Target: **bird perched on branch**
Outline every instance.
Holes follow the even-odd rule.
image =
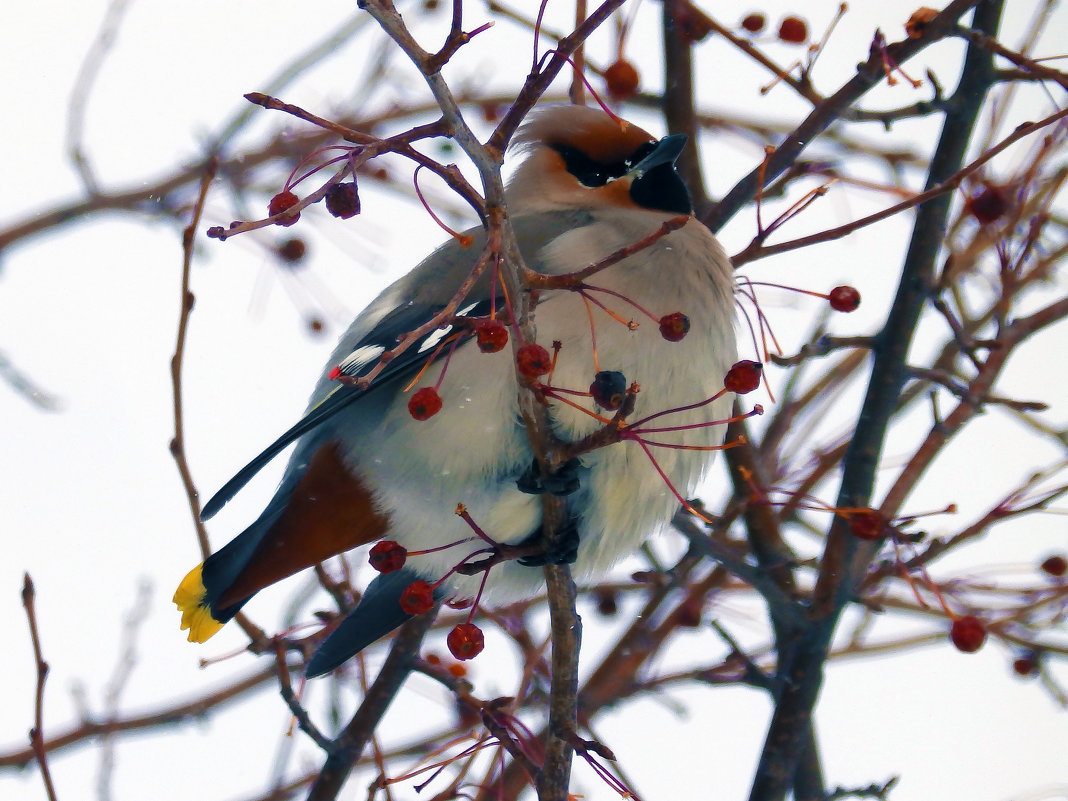
[[[191,641],[206,641],[260,589],[334,555],[377,540],[395,541],[408,556],[403,567],[372,580],[356,609],[329,635],[306,667],[309,677],[328,672],[409,617],[399,599],[414,580],[426,580],[436,597],[475,598],[498,604],[532,596],[544,585],[540,563],[572,561],[578,579],[601,574],[667,522],[706,470],[723,438],[733,394],[724,391],[724,376],[736,358],[732,270],[713,234],[692,216],[689,195],[674,165],[686,141],[683,136],[655,137],[600,110],[561,105],[536,110],[517,134],[512,152],[523,158],[506,189],[509,218],[526,266],[549,277],[575,273],[621,250],[630,254],[572,286],[540,290],[533,316],[538,338],[515,351],[504,343],[519,336],[492,262],[452,314],[441,315],[486,248],[486,232],[470,231],[474,241],[450,240],[374,300],[343,335],[312,395],[306,416],[231,480],[204,508],[205,520],[217,512],[262,466],[294,441],[296,445],[278,490],[258,519],[186,576],[174,596]],[[619,410],[623,441],[583,453],[551,477],[540,473],[518,410],[517,367],[545,402],[555,437],[572,443],[603,428]],[[500,545],[536,544],[540,535],[543,490],[565,498],[570,537],[555,552],[496,562],[483,574],[465,575],[453,569],[494,551],[472,526]],[[358,379],[377,370],[367,386]]]

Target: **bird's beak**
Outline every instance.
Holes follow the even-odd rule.
[[[633,180],[639,179],[646,173],[656,167],[666,164],[674,164],[680,155],[687,141],[687,136],[683,134],[674,134],[662,138],[650,153],[633,167],[627,174]]]

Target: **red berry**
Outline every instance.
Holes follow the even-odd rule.
[[[741,22],[741,27],[745,30],[751,33],[758,33],[765,27],[766,23],[765,16],[761,13],[752,13],[745,16]]]
[[[519,348],[517,356],[517,368],[521,375],[533,379],[546,374],[551,370],[552,360],[548,351],[543,347],[534,343],[529,343]]]
[[[408,410],[413,418],[420,421],[425,421],[439,412],[442,407],[442,400],[434,387],[423,387],[414,393],[408,402]]]
[[[636,68],[629,62],[624,59],[620,58],[609,66],[604,73],[604,78],[609,94],[617,100],[625,100],[635,95],[640,83],[640,77]]]
[[[793,16],[787,16],[781,22],[778,32],[778,36],[782,41],[794,44],[801,44],[807,41],[808,37],[807,25],[801,18]]]
[[[1038,654],[1033,651],[1026,651],[1016,658],[1013,663],[1013,670],[1017,675],[1027,678],[1031,678],[1037,675],[1039,667],[1038,662]]]
[[[299,238],[290,238],[279,244],[276,248],[276,253],[282,261],[288,264],[295,264],[301,262],[305,257],[307,250],[306,244],[304,240]]]
[[[421,614],[434,608],[433,589],[429,583],[423,580],[415,580],[403,590],[399,599],[399,603],[404,612],[411,615]]]
[[[369,551],[369,563],[378,573],[386,574],[398,570],[404,566],[407,555],[406,549],[397,542],[390,540],[384,540],[375,544]]]
[[[1056,577],[1063,577],[1068,571],[1068,561],[1063,555],[1054,555],[1045,559],[1041,564],[1041,569],[1049,575]]]
[[[447,671],[453,676],[457,678],[462,678],[467,675],[467,671],[466,667],[458,663],[454,663],[447,666]]]
[[[480,628],[474,624],[469,622],[456,625],[447,636],[447,646],[454,657],[461,661],[472,659],[484,650],[484,635]]]
[[[854,287],[847,285],[842,285],[832,289],[828,295],[828,299],[831,306],[835,311],[847,313],[854,311],[859,307],[861,299],[859,293]]]
[[[684,40],[690,42],[698,42],[706,38],[712,30],[711,21],[702,13],[689,4],[681,4],[675,7],[674,16],[674,26]]]
[[[483,353],[493,353],[498,352],[504,348],[508,340],[508,328],[498,319],[482,319],[475,324],[476,341],[479,348]]]
[[[674,342],[682,340],[690,330],[690,322],[687,316],[679,311],[665,315],[659,319],[659,324],[660,332],[664,339]]]
[[[751,360],[740,360],[733,365],[725,376],[724,385],[727,390],[739,394],[745,394],[754,390],[759,386],[762,372],[762,364]]]
[[[986,629],[983,623],[973,615],[965,615],[954,620],[951,627],[950,636],[953,643],[958,650],[967,653],[972,653],[978,651],[984,643],[986,638]]]
[[[296,205],[299,201],[298,197],[287,189],[273,196],[269,203],[268,210],[269,215],[273,216],[286,211]],[[276,224],[287,227],[296,223],[300,216],[300,212],[295,212],[276,221]]]
[[[361,205],[355,181],[335,184],[327,192],[325,196],[325,204],[328,211],[332,216],[342,219],[348,219],[360,213]]]
[[[321,318],[315,317],[307,319],[307,324],[309,332],[314,335],[321,335],[325,329],[325,325]]]
[[[876,510],[868,510],[850,515],[848,521],[852,534],[859,539],[867,541],[873,541],[879,539],[887,528],[886,522]]]
[[[1006,187],[987,185],[982,192],[966,201],[966,209],[980,224],[991,224],[1008,212],[1010,201]]]
[[[617,371],[601,371],[596,374],[594,380],[589,389],[591,395],[596,404],[603,409],[613,411],[621,406],[626,395],[627,383],[624,375]]]

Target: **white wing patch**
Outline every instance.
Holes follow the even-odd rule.
[[[347,375],[356,375],[361,370],[379,358],[385,351],[385,347],[378,345],[366,345],[357,348],[346,358],[338,365],[338,369]]]
[[[424,353],[437,347],[445,337],[447,337],[453,330],[455,326],[449,325],[438,329],[426,336],[418,349],[418,353]],[[454,315],[458,317],[463,317],[467,316],[477,309],[481,304],[476,302],[462,308]]]

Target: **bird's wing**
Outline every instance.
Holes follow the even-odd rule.
[[[201,517],[205,521],[212,517],[268,463],[294,441],[313,431],[346,407],[385,387],[395,386],[398,381],[409,377],[429,361],[439,357],[435,352],[436,346],[456,328],[452,325],[428,332],[400,355],[388,363],[385,368],[368,387],[363,389],[335,381],[334,386],[324,397],[313,405],[303,417],[246,465],[217,492],[204,506]],[[340,375],[359,379],[375,368],[382,353],[396,346],[398,335],[414,330],[430,320],[442,310],[442,306],[420,306],[412,305],[397,310],[388,316],[360,342],[347,359],[336,366]],[[488,298],[466,304],[456,316],[483,316],[489,312],[490,304]],[[469,337],[471,332],[460,331],[460,337]]]
[[[456,240],[450,240],[409,273],[390,286],[357,317],[334,351],[332,364],[348,377],[359,378],[375,369],[382,353],[395,347],[399,337],[420,327],[442,311],[481,253],[486,233],[480,228],[466,232],[475,239],[465,248]],[[239,471],[203,507],[201,519],[209,520],[268,463],[290,444],[317,429],[343,409],[386,387],[393,387],[412,376],[429,361],[444,355],[447,349],[435,354],[436,347],[455,327],[451,326],[430,331],[388,363],[371,385],[363,389],[339,382],[324,374],[312,397],[312,403],[303,417]],[[538,269],[540,247],[560,233],[588,223],[588,215],[570,211],[540,213],[516,217],[513,222],[518,243],[532,269]],[[457,316],[484,317],[491,309],[491,282],[488,269],[457,311]],[[464,330],[461,335],[470,338],[470,331]]]

